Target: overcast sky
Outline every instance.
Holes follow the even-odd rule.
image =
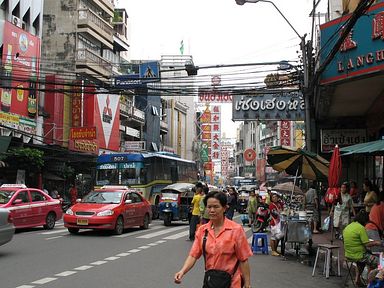
[[[131,38],[129,39],[131,59],[140,60],[160,60],[161,55],[180,55],[180,41],[184,41],[184,55],[192,55],[194,64],[198,66],[240,63],[249,63],[288,60],[297,60],[300,40],[292,29],[271,3],[262,2],[256,3],[247,3],[242,6],[237,5],[235,0],[119,0],[116,6],[126,8],[129,18],[129,26]],[[308,34],[307,39],[309,39],[311,31],[311,19],[309,15],[312,9],[313,0],[272,0],[301,36]],[[235,126],[230,119],[221,124],[229,129],[222,129],[228,136],[235,137]],[[320,1],[319,11],[324,13],[327,0]],[[226,115],[231,112],[231,105],[224,105],[223,110]]]

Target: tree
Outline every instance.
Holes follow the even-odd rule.
[[[37,149],[20,147],[21,148],[15,148],[11,149],[5,154],[4,161],[8,163],[12,167],[14,167],[18,169],[31,170],[35,169],[39,171],[43,167],[44,163],[43,156],[44,152]]]

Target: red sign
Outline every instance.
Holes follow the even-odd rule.
[[[82,108],[81,89],[82,89],[81,84],[82,83],[79,82],[75,83],[74,88],[75,91],[73,95],[72,96],[72,126],[75,127],[80,127],[82,124],[81,112]]]
[[[99,146],[98,145],[97,140],[69,140],[68,145],[69,143],[68,149],[74,151],[89,153],[93,154],[98,155],[99,150]]]
[[[255,160],[256,158],[256,153],[254,149],[250,148],[248,149],[246,149],[244,153],[244,159],[249,162],[251,162]]]
[[[281,145],[286,146],[291,146],[291,122],[289,121],[281,121],[280,130],[280,139]]]
[[[97,135],[96,131],[96,127],[77,127],[73,128],[70,128],[70,140],[91,140],[96,139]]]
[[[1,87],[0,91],[1,109],[4,112],[9,112],[28,117],[35,118],[37,110],[37,93],[36,88],[39,71],[40,47],[40,39],[5,20],[3,38],[3,48],[2,59],[4,75],[1,79]]]

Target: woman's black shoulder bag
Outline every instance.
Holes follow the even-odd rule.
[[[239,261],[237,261],[233,273],[231,274],[225,271],[214,269],[210,269],[205,271],[204,277],[203,288],[230,288],[231,284],[232,277],[235,273],[238,267],[239,263]],[[206,267],[206,252],[205,248],[207,239],[208,231],[206,228],[205,233],[203,239],[203,247],[202,247],[205,264]]]

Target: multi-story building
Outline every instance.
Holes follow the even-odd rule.
[[[163,134],[163,150],[169,150],[177,154],[181,157],[186,159],[193,160],[193,145],[196,139],[195,108],[194,96],[197,95],[195,92],[193,76],[190,76],[191,80],[186,80],[188,75],[185,69],[186,64],[193,64],[192,56],[188,55],[165,55],[161,57],[160,65],[162,73],[161,87],[163,91],[167,91],[167,86],[173,88],[168,91],[177,91],[176,86],[182,93],[168,92],[162,92],[161,96],[163,100],[162,105],[162,110],[166,116],[163,115],[162,132],[167,124],[167,134]]]

